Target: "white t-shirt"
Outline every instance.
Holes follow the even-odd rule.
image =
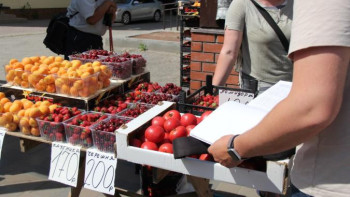
[[[338,196],[350,196],[350,99],[350,69],[348,69],[343,101],[339,114],[331,125],[314,138],[297,147],[297,152],[294,158],[291,174],[291,180],[293,184],[303,192],[313,196],[325,196],[329,197]],[[350,1],[338,0],[295,0],[294,5],[294,19],[292,27],[292,32],[290,49],[290,53],[306,48],[320,46],[339,46],[350,47]]]
[[[67,9],[68,11],[67,16],[73,16],[70,20],[69,24],[73,27],[83,32],[99,35],[101,36],[105,34],[105,33],[108,27],[103,24],[103,18],[96,23],[95,25],[91,25],[86,22],[86,19],[92,16],[93,16],[95,9],[99,6],[105,1],[108,1],[106,0],[72,0],[70,4]],[[73,15],[78,12],[80,12],[74,16]]]

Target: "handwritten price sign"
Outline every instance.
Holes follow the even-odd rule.
[[[1,161],[1,156],[3,143],[5,134],[6,133],[6,129],[2,128],[0,128],[0,159]]]
[[[95,148],[91,148],[87,150],[86,155],[85,175],[84,182],[84,188],[85,188],[112,195],[116,194],[115,193],[115,189],[114,185],[115,181],[115,174],[117,163],[116,159],[112,153],[107,153],[99,151]]]
[[[221,89],[220,91],[219,89],[219,105],[220,105],[228,101],[233,101],[238,102],[243,104],[247,104],[248,103],[255,98],[253,93],[240,91],[228,90]]]
[[[79,167],[80,155],[80,147],[72,146],[73,145],[57,142],[52,142],[51,156],[50,171],[49,175],[49,179],[55,181],[60,182],[64,184],[76,187],[77,183],[78,171]]]

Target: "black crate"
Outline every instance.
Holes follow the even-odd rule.
[[[222,90],[237,91],[239,92],[254,93],[250,90],[242,89],[225,87],[221,86],[213,86],[211,82],[212,82],[212,76],[208,75],[206,79],[206,86],[202,86],[201,88],[197,90],[193,93],[186,97],[186,94],[183,92],[180,94],[178,103],[177,104],[177,109],[182,113],[191,113],[195,115],[201,115],[203,112],[208,111],[212,111],[216,109],[216,107],[212,107],[198,106],[193,104],[195,100],[207,94],[213,95],[214,96],[218,95],[219,91]],[[255,93],[254,96],[256,96]]]

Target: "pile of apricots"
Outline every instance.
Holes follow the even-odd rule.
[[[73,60],[71,61],[65,60],[60,56],[34,56],[32,57],[26,57],[19,61],[16,59],[11,59],[7,65],[5,65],[6,79],[11,85],[18,86],[25,88],[33,88],[37,91],[62,94],[77,97],[87,97],[93,94],[97,91],[110,85],[110,78],[112,74],[111,70],[108,66],[104,65],[97,61],[83,64],[80,60]]]

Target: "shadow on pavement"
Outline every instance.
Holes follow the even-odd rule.
[[[27,191],[40,190],[52,189],[57,188],[66,188],[67,186],[63,184],[57,183],[59,182],[47,181],[40,181],[36,182],[32,182],[13,184],[2,186],[0,186],[0,195],[3,194],[18,193],[19,191],[23,192]]]

